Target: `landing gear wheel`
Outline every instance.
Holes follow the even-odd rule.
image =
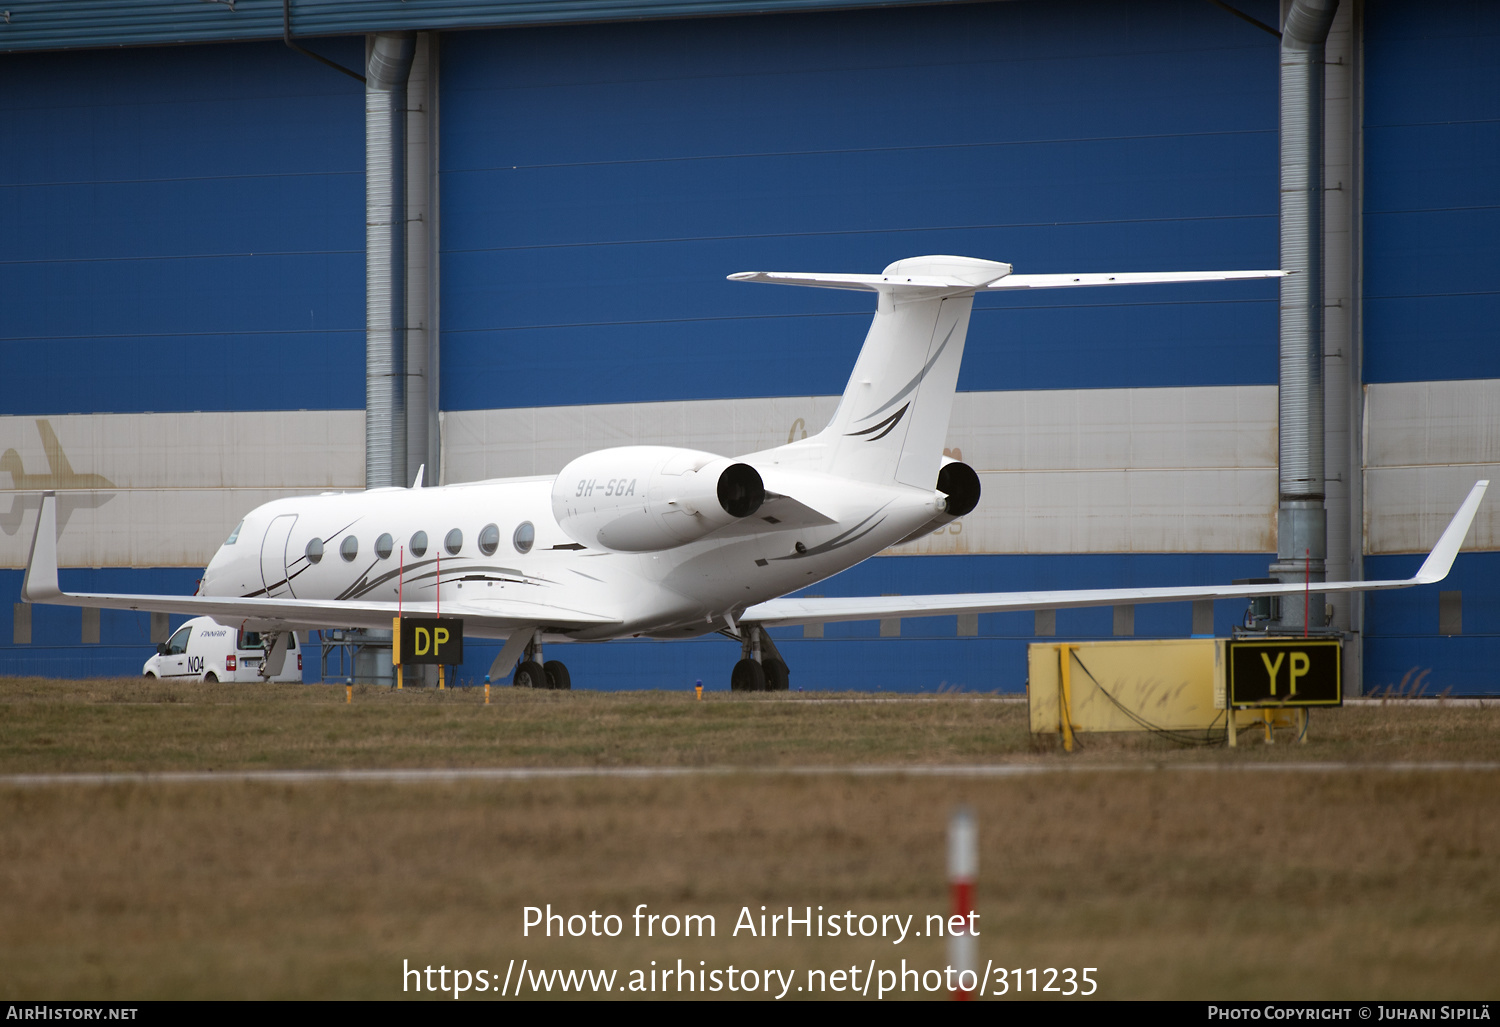
[[[546,689],[548,685],[546,674],[542,665],[534,661],[526,661],[519,664],[514,673],[512,686],[517,687]]]
[[[544,673],[548,688],[555,690],[571,690],[571,681],[569,671],[563,662],[554,660],[546,662],[543,666]]]
[[[770,658],[764,660],[762,666],[766,683],[766,691],[789,691],[789,669],[785,663],[779,659]]]
[[[742,659],[735,664],[731,676],[731,691],[765,691],[767,687],[767,677],[762,665],[751,659]]]

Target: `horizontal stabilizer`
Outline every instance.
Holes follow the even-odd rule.
[[[896,265],[880,274],[807,273],[803,272],[741,272],[727,276],[728,280],[864,291],[887,289],[947,292],[965,290],[984,292],[1061,288],[1207,282],[1280,278],[1288,273],[1279,270],[1198,271],[1047,274],[1010,274],[1009,265],[976,261],[990,266],[974,271],[958,268],[958,273],[906,275],[892,272]],[[922,270],[936,269],[931,263],[943,258],[915,258],[923,261]]]
[[[1165,284],[1282,278],[1288,273],[1280,270],[1244,270],[1238,271],[1131,272],[1127,273],[1047,274],[1010,275],[989,284],[982,291],[993,291],[1152,284]]]
[[[864,291],[878,291],[881,287],[945,291],[982,288],[983,285],[944,276],[893,276],[860,274],[765,272],[742,272],[727,276],[728,280]]]
[[[1319,594],[1388,590],[1435,583],[1446,577],[1477,512],[1489,482],[1484,480],[1476,483],[1415,576],[1405,579],[1352,582],[1315,582],[1310,584],[1191,586],[999,593],[829,598],[779,598],[747,608],[739,620],[768,627],[813,623],[1069,608],[1109,605],[1300,595],[1308,591]]]

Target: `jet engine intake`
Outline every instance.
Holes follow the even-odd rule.
[[[619,552],[650,552],[674,548],[699,539],[757,511],[765,500],[765,489],[759,473],[749,465],[701,451],[653,446],[633,446],[598,451],[573,460],[556,478],[552,492],[553,513],[566,535],[585,546]]]

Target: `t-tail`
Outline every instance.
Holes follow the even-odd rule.
[[[808,444],[820,447],[825,472],[857,480],[932,489],[938,478],[975,292],[1051,288],[1193,282],[1282,277],[1282,271],[1148,272],[1014,275],[1010,264],[959,256],[936,255],[907,258],[891,264],[880,275],[764,272],[744,272],[728,276],[732,280],[877,292],[876,313],[848,384],[830,424]]]
[[[938,475],[976,290],[1011,273],[1010,264],[947,255],[906,258],[888,266],[881,275],[740,274],[733,279],[876,291],[878,308],[836,413],[816,441],[821,444],[827,473],[880,484],[898,483],[931,490]]]

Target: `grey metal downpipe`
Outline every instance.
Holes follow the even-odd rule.
[[[367,383],[366,436],[366,487],[410,485],[406,478],[405,344],[405,134],[408,77],[415,47],[415,33],[382,33],[375,36],[366,61]]]
[[[1326,581],[1327,528],[1325,507],[1323,337],[1323,149],[1324,47],[1339,0],[1295,0],[1286,14],[1280,48],[1280,267],[1291,273],[1280,285],[1279,492],[1277,561],[1270,566],[1271,575],[1285,582]],[[1325,625],[1324,596],[1314,593],[1306,605],[1290,597],[1283,598],[1277,630],[1296,631]]]

